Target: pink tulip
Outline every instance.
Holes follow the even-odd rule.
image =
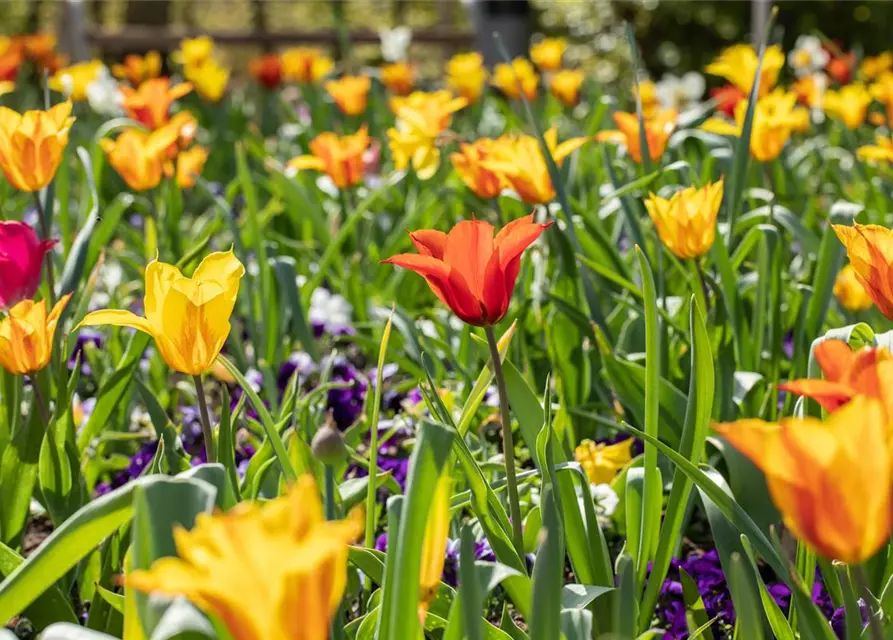
[[[7,309],[24,299],[32,299],[40,283],[44,256],[56,244],[55,240],[39,240],[34,230],[27,224],[16,221],[0,221],[0,309]]]

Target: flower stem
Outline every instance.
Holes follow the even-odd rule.
[[[523,558],[523,538],[521,524],[521,515],[515,468],[514,447],[509,408],[504,376],[496,338],[491,326],[486,326],[485,330],[492,360],[494,376],[497,385],[501,415],[504,461],[506,473],[506,482],[509,504],[514,546],[519,555]]]
[[[330,521],[336,519],[335,484],[334,470],[331,464],[324,464],[324,507],[326,519]],[[331,640],[343,640],[344,636],[344,602],[342,600],[337,609],[330,625],[330,636]]]
[[[870,640],[883,640],[883,634],[881,626],[876,616],[872,603],[876,601],[869,588],[863,565],[859,564],[851,565],[852,574],[855,579],[864,602],[869,614],[868,619],[868,632]]]
[[[209,413],[200,375],[193,375],[200,409],[202,431],[207,461],[212,464],[217,461],[216,450],[214,442]]]
[[[46,275],[49,292],[48,298],[50,306],[55,305],[56,299],[52,252],[48,252],[44,257],[44,261],[46,270]],[[40,223],[42,240],[50,240],[51,226],[41,201],[39,192],[34,192],[34,198]]]

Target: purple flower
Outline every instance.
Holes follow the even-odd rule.
[[[97,349],[102,347],[103,341],[103,337],[100,332],[89,327],[81,328],[78,333],[75,344],[67,364],[70,370],[74,368],[79,355],[81,359],[80,370],[82,376],[88,377],[92,375],[92,370],[84,354],[84,350],[87,344],[92,344]]]
[[[296,371],[298,375],[297,383],[299,388],[304,385],[311,375],[315,372],[317,368],[312,358],[308,353],[302,351],[298,351],[291,354],[280,367],[277,379],[277,385],[280,392],[284,392]]]
[[[363,408],[367,385],[357,370],[346,358],[337,357],[332,368],[331,381],[353,383],[350,387],[345,388],[333,389],[328,392],[328,407],[338,428],[344,430],[351,426],[358,418]]]

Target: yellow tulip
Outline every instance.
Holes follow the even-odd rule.
[[[643,80],[638,83],[638,90],[642,108],[643,118],[646,120],[651,120],[660,112],[662,107],[655,83],[650,80]],[[634,97],[636,92],[634,87]]]
[[[596,136],[597,141],[623,144],[632,158],[637,164],[642,162],[641,142],[639,132],[639,122],[637,114],[624,112],[614,112],[614,119],[618,129],[599,132]],[[663,154],[670,136],[675,128],[678,112],[671,110],[657,112],[652,118],[645,118],[643,113],[649,156],[652,161],[657,161]]]
[[[884,162],[889,163],[893,162],[893,140],[885,136],[875,136],[875,145],[866,145],[858,148],[857,153],[858,157],[864,160],[872,162]]]
[[[823,104],[825,112],[831,117],[841,121],[850,129],[858,128],[865,120],[868,108],[872,100],[871,95],[866,87],[861,83],[853,83],[842,87],[839,91],[831,90],[826,91]]]
[[[585,77],[582,71],[566,69],[558,71],[551,79],[550,88],[551,93],[566,106],[574,106],[580,101],[580,89]]]
[[[701,188],[690,187],[677,191],[668,199],[662,198],[652,193],[645,201],[645,205],[663,243],[677,258],[684,259],[697,258],[707,253],[711,248],[715,239],[716,221],[723,194],[723,179],[715,183],[709,183]]]
[[[336,80],[332,80],[325,83],[325,88],[341,112],[347,115],[360,115],[366,110],[368,95],[371,84],[369,78],[364,76],[344,76]]]
[[[342,599],[347,581],[348,546],[363,532],[362,512],[354,509],[345,521],[325,521],[321,502],[312,477],[304,476],[297,481],[289,493],[264,504],[243,502],[228,512],[211,515],[200,514],[192,531],[175,528],[174,538],[178,556],[158,559],[149,570],[131,572],[126,579],[125,587],[168,596],[184,596],[203,611],[216,618],[225,626],[232,640],[323,640],[328,637],[330,622]]]
[[[101,325],[126,326],[145,332],[154,338],[162,357],[171,369],[188,375],[200,375],[211,367],[230,332],[230,319],[238,293],[240,281],[246,270],[231,250],[209,254],[199,265],[191,278],[186,277],[174,266],[154,260],[146,268],[146,289],[144,303],[145,319],[124,310],[104,310],[89,313],[79,326],[97,326]]]
[[[388,131],[389,146],[397,169],[404,170],[411,164],[418,177],[424,181],[433,176],[439,166],[440,152],[436,145],[438,136],[449,126],[453,113],[466,106],[467,100],[463,98],[454,98],[446,91],[438,91],[433,93],[415,92],[406,98],[396,97],[391,99],[391,107],[397,117],[396,126]]]
[[[27,111],[22,114],[0,105],[0,168],[11,185],[20,191],[32,192],[41,190],[51,182],[62,159],[63,151],[68,142],[70,127],[76,119],[71,116],[72,102],[66,101],[55,106],[46,111]]]
[[[634,441],[631,437],[614,444],[596,443],[590,440],[583,440],[575,450],[575,459],[583,468],[591,484],[606,484],[611,482],[616,476],[632,459],[631,448]]]
[[[889,319],[893,319],[893,231],[878,225],[864,225],[856,223],[852,226],[831,225],[845,247],[856,278],[862,285],[880,311]]]
[[[865,310],[869,308],[873,305],[873,301],[863,286],[859,281],[854,268],[851,264],[846,264],[837,276],[833,289],[833,293],[844,308],[850,311],[856,312]]]
[[[75,101],[83,101],[87,99],[87,87],[99,78],[105,65],[99,59],[86,62],[81,62],[59,70],[50,78],[49,83],[50,88],[63,94]]]
[[[704,70],[709,74],[719,76],[724,78],[747,95],[749,95],[755,79],[758,63],[758,55],[751,45],[739,44],[724,49]],[[780,46],[774,45],[766,48],[761,69],[761,75],[758,96],[765,96],[776,84],[780,70],[784,66],[785,58]]]
[[[59,318],[71,296],[69,294],[62,297],[53,307],[48,316],[46,299],[36,302],[32,300],[22,300],[10,309],[6,318],[0,320],[0,365],[14,376],[34,373],[47,367],[51,358],[54,335]]]
[[[308,47],[294,47],[284,51],[281,55],[284,76],[286,80],[304,83],[318,82],[332,71],[335,63],[319,49]]]
[[[859,396],[830,415],[825,422],[812,418],[786,419],[777,424],[750,419],[715,426],[716,430],[764,472],[774,504],[782,514],[785,524],[797,538],[826,558],[852,564],[863,562],[888,542],[893,521],[893,457],[891,453],[890,430],[883,405],[874,398]]]
[[[488,74],[483,62],[483,57],[477,51],[472,53],[456,54],[448,61],[446,71],[446,84],[451,91],[464,98],[470,103],[476,102],[482,95]]]
[[[192,85],[195,90],[203,99],[213,103],[219,102],[224,95],[230,76],[230,69],[222,65],[212,58],[199,65],[185,65],[184,70],[184,76]]]
[[[556,71],[561,68],[562,62],[562,58],[567,48],[567,41],[563,38],[545,38],[530,47],[530,57],[539,69],[543,71]]]
[[[452,484],[449,465],[445,465],[438,480],[428,512],[429,516],[426,524],[421,555],[420,578],[420,598],[418,612],[420,622],[423,626],[430,606],[437,596],[445,562],[450,520],[450,503]]]
[[[104,139],[99,143],[111,165],[130,187],[137,191],[144,191],[155,188],[160,182],[163,176],[169,148],[177,142],[180,130],[171,126],[166,126],[149,133],[136,129],[128,129],[121,133],[116,140]]]
[[[520,99],[522,94],[529,100],[533,100],[536,95],[539,83],[539,78],[534,67],[528,60],[519,57],[514,59],[511,64],[501,63],[495,66],[492,84],[507,97],[513,99]]]
[[[177,154],[176,165],[176,181],[179,188],[190,188],[194,186],[196,181],[196,177],[200,175],[208,157],[208,153],[206,149],[199,144],[187,150],[181,151]]]
[[[128,54],[124,59],[123,63],[112,65],[111,69],[112,73],[116,78],[129,81],[135,87],[139,86],[143,81],[159,77],[162,69],[162,61],[161,56],[158,51],[150,51],[143,56],[136,54]]]
[[[893,70],[893,52],[886,51],[876,56],[868,56],[863,59],[860,65],[860,75],[863,80],[870,81],[878,77],[883,73]]]
[[[214,42],[209,36],[201,36],[196,38],[186,39],[181,42],[180,47],[172,56],[174,61],[184,66],[197,66],[205,64],[213,59],[214,49]]]

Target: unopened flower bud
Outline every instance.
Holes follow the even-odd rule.
[[[314,456],[323,463],[331,465],[342,461],[346,457],[347,452],[341,432],[336,428],[330,424],[326,424],[319,428],[312,441],[311,446]]]

